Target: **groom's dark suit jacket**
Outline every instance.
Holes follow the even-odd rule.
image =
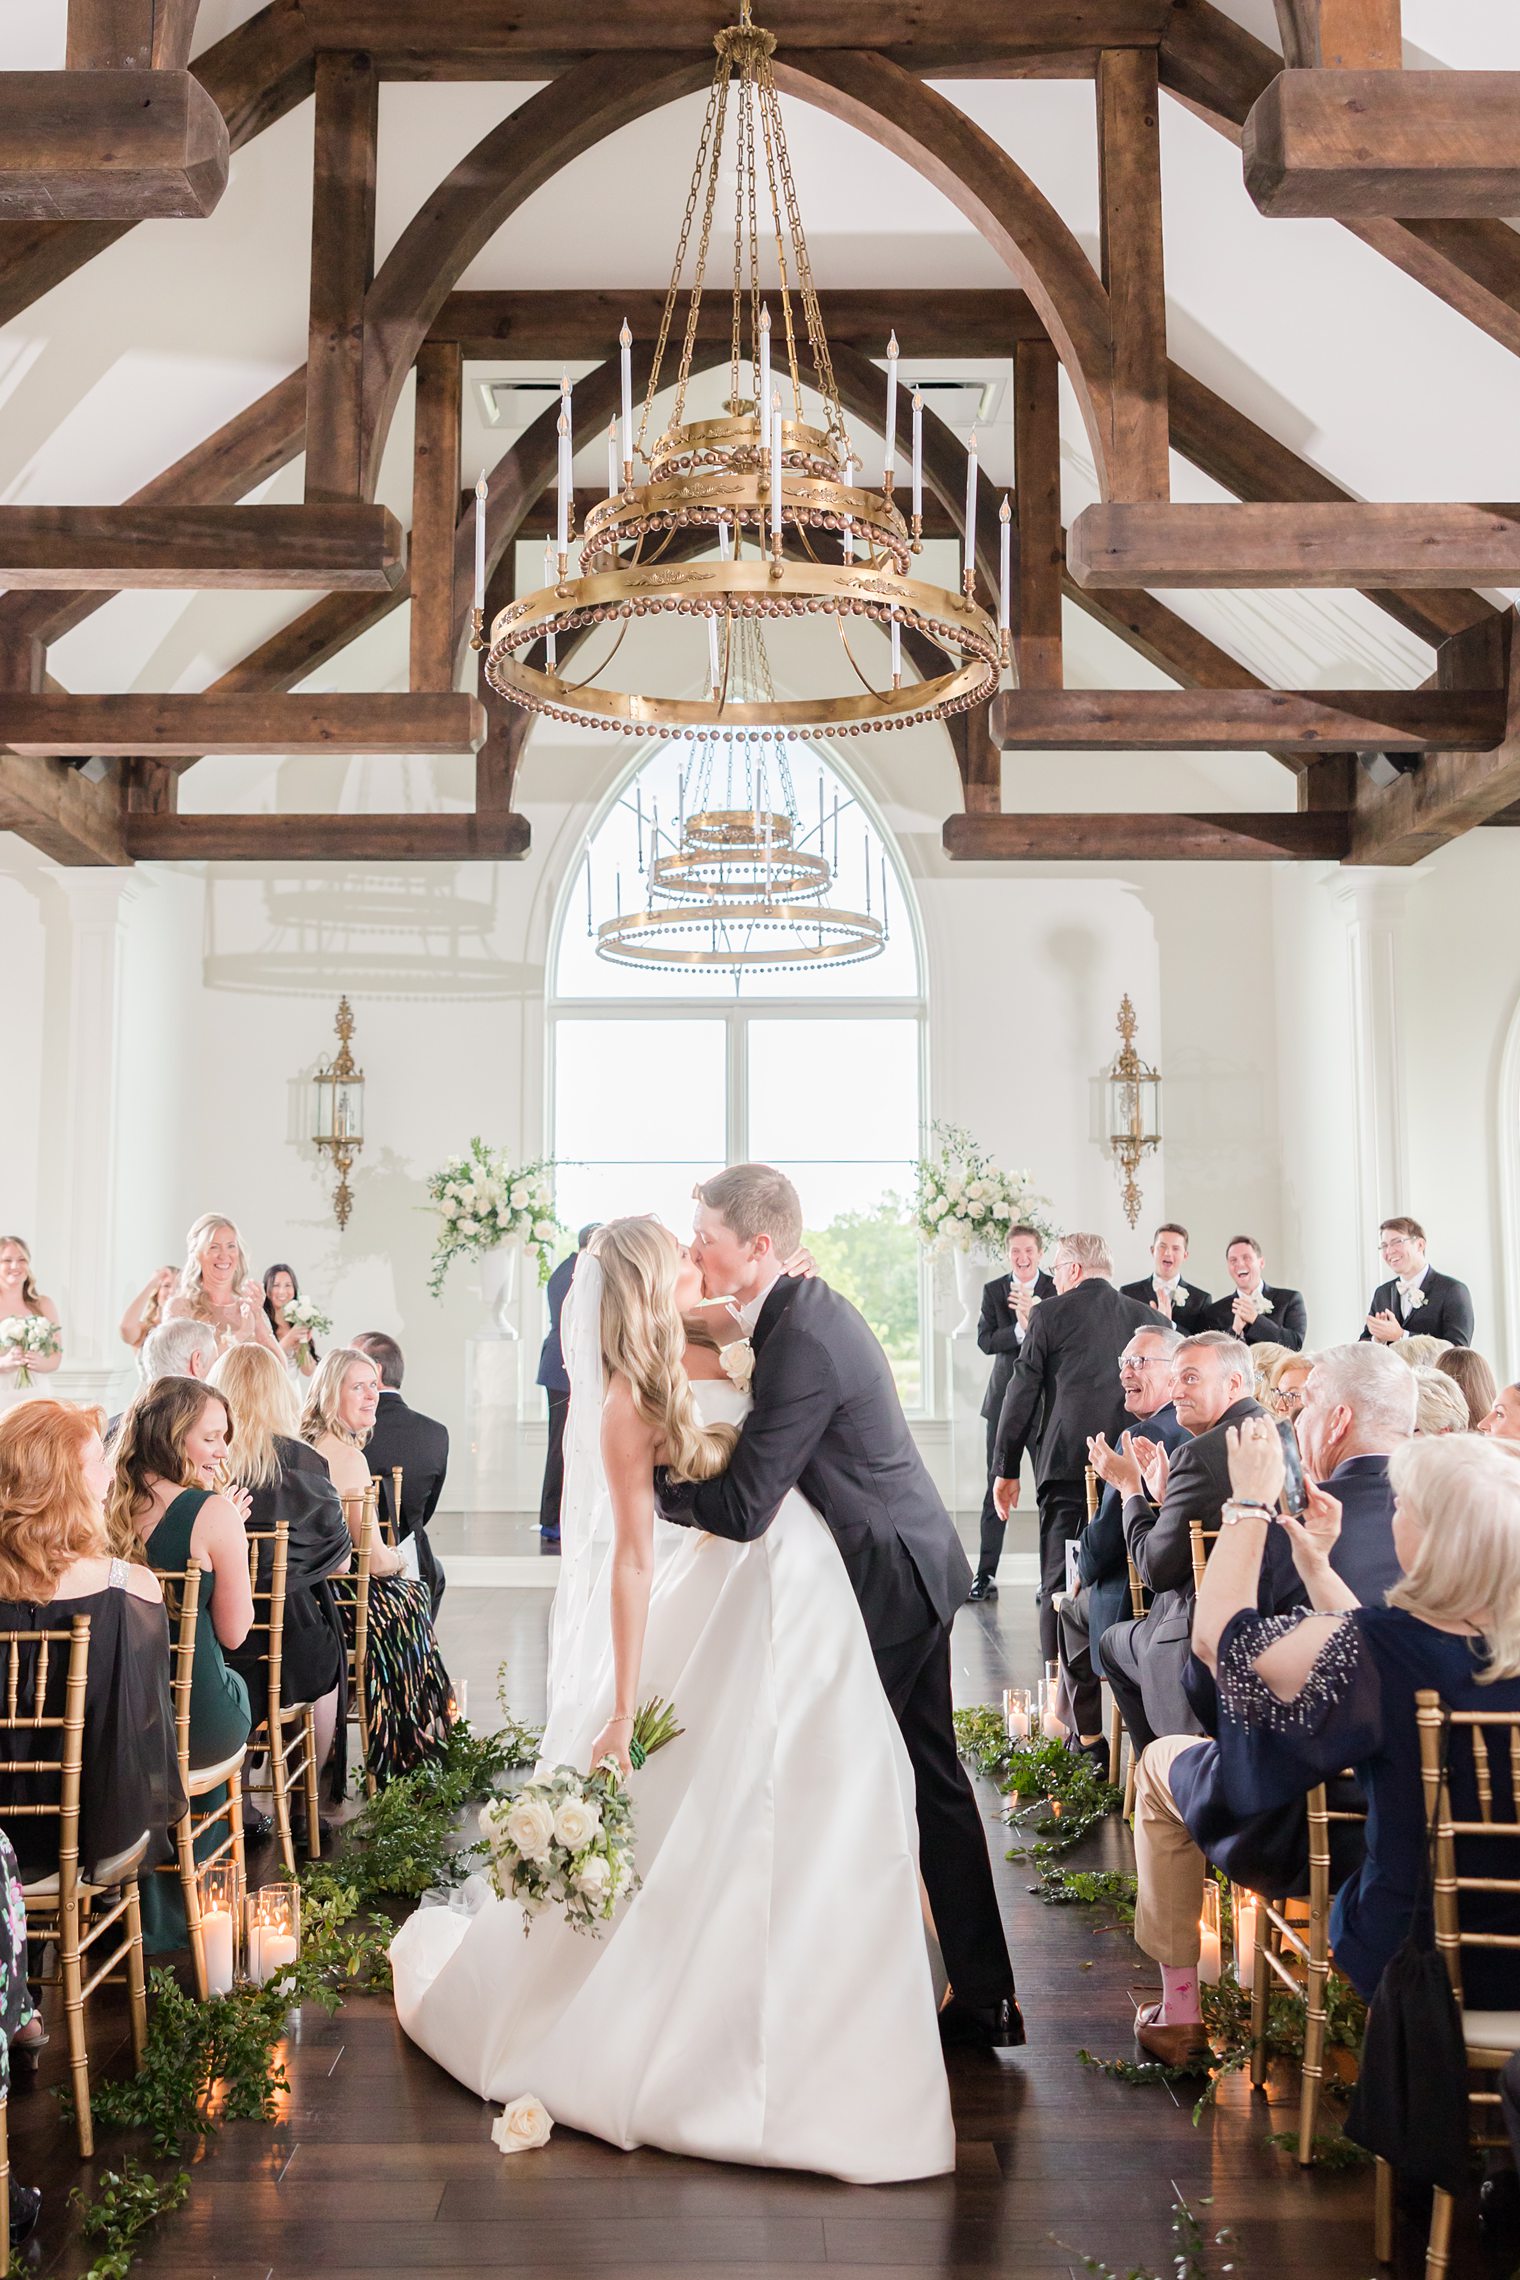
[[[925,1633],[934,1620],[947,1625],[968,1594],[972,1573],[952,1523],[911,1438],[883,1349],[856,1308],[820,1279],[780,1278],[765,1300],[754,1330],[753,1408],[727,1470],[700,1485],[656,1474],[659,1506],[666,1519],[740,1542],[763,1535],[788,1492],[796,1486],[821,1514],[839,1547],[876,1652]]]

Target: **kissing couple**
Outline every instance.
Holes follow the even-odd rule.
[[[768,1165],[738,1165],[700,1184],[689,1245],[651,1216],[606,1223],[580,1257],[566,1306],[564,1344],[570,1382],[561,1570],[551,1622],[549,1708],[541,1764],[627,1763],[631,1719],[650,1694],[673,1703],[684,1732],[631,1777],[640,1885],[598,1942],[545,1914],[525,1940],[518,1905],[490,1898],[473,1914],[429,1907],[403,1925],[392,1947],[397,2010],[407,2034],[485,2099],[539,2098],[555,2120],[613,2143],[879,2183],[949,2172],[956,2154],[941,2041],[1008,2047],[1024,2040],[981,1818],[954,1744],[949,1629],[971,1581],[964,1550],[909,1434],[884,1352],[858,1311],[820,1278],[785,1272],[801,1241],[802,1209],[792,1182]],[[937,2018],[925,1900],[952,1990]]]

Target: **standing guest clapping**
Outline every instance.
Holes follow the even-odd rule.
[[[293,1269],[286,1263],[278,1262],[266,1269],[262,1280],[264,1311],[268,1324],[282,1350],[291,1375],[306,1379],[314,1375],[320,1357],[311,1330],[287,1321],[285,1309],[299,1299],[299,1288]]]
[[[1021,1224],[1010,1231],[1007,1242],[1009,1271],[987,1283],[983,1289],[977,1338],[980,1351],[994,1360],[980,1414],[986,1422],[988,1474],[981,1515],[978,1565],[969,1596],[973,1602],[997,1597],[996,1575],[1006,1537],[1006,1524],[997,1514],[993,1491],[993,1466],[997,1428],[1005,1396],[1036,1305],[1056,1295],[1056,1282],[1039,1268],[1044,1243],[1036,1230]]]
[[[1208,1309],[1206,1327],[1250,1345],[1269,1341],[1297,1350],[1304,1348],[1307,1336],[1307,1309],[1301,1293],[1286,1286],[1273,1286],[1265,1279],[1263,1247],[1251,1236],[1233,1237],[1226,1250],[1226,1263],[1234,1289]]]
[[[235,1343],[257,1342],[284,1356],[266,1316],[263,1286],[252,1275],[236,1224],[220,1214],[204,1214],[192,1225],[187,1237],[187,1257],[177,1291],[164,1308],[165,1320],[194,1319],[211,1325],[223,1349]]]
[[[57,1327],[60,1315],[52,1299],[39,1291],[32,1275],[30,1249],[21,1237],[0,1235],[0,1321],[39,1318]],[[53,1340],[54,1349],[51,1353],[31,1352],[18,1345],[0,1346],[0,1407],[5,1407],[28,1392],[30,1382],[37,1374],[57,1371],[62,1359],[61,1335]]]
[[[1439,1337],[1456,1346],[1470,1346],[1475,1318],[1467,1285],[1429,1266],[1425,1229],[1411,1217],[1397,1216],[1381,1223],[1378,1247],[1391,1276],[1374,1291],[1361,1337],[1391,1344],[1416,1334]]]
[[[121,1338],[133,1351],[139,1351],[150,1334],[162,1321],[164,1308],[178,1287],[179,1269],[167,1264],[156,1272],[130,1302],[118,1327]]]
[[[1208,1326],[1208,1314],[1213,1302],[1210,1292],[1183,1279],[1182,1271],[1189,1254],[1189,1230],[1179,1223],[1164,1223],[1156,1229],[1151,1247],[1152,1275],[1122,1287],[1123,1295],[1151,1306],[1186,1337]]]

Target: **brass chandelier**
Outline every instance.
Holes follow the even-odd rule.
[[[894,496],[897,375],[896,337],[888,344],[884,468],[879,488],[858,481],[812,275],[771,62],[776,38],[753,24],[748,0],[738,22],[715,35],[717,60],[637,435],[633,423],[630,330],[622,327],[622,435],[609,437],[609,495],[588,513],[573,577],[572,391],[565,381],[559,425],[558,523],[553,582],[503,608],[486,636],[478,557],[475,628],[489,680],[505,696],[552,719],[636,735],[693,739],[717,730],[751,740],[815,733],[853,735],[944,719],[990,697],[1008,657],[1008,508],[1004,505],[1000,623],[978,602],[975,569],[976,443],[969,452],[963,579],[959,593],[912,576],[922,532],[921,404],[914,398],[911,514],[906,520]],[[737,686],[727,668],[738,623],[831,617],[844,658],[842,691],[825,697],[784,699]],[[687,421],[686,403],[731,110],[736,148],[729,395],[722,418]],[[701,696],[624,692],[599,684],[634,620],[675,616],[707,619],[710,645],[723,662]],[[694,229],[697,243],[670,421],[651,443],[653,412]],[[558,670],[570,636],[602,624],[613,629],[612,646],[590,674],[571,680]],[[878,687],[856,653],[853,620],[881,629],[890,641],[890,677]],[[930,677],[902,684],[902,631],[922,635],[944,659]],[[765,212],[779,280],[780,328],[773,328],[760,288],[761,214]],[[805,419],[799,317],[822,423]],[[663,557],[705,535],[719,558],[676,562]],[[648,471],[636,484],[635,457]]]
[[[661,830],[657,804],[650,814],[647,863],[642,793],[635,795],[640,865],[647,882],[647,907],[623,911],[620,885],[615,915],[594,926],[588,885],[587,922],[599,959],[637,969],[718,969],[735,975],[849,965],[879,956],[887,940],[887,865],[881,856],[879,906],[872,908],[870,831],[863,842],[864,910],[834,907],[825,899],[839,876],[840,801],[827,809],[820,772],[818,824],[803,827],[785,738],[736,736],[725,726],[702,731],[680,769],[675,832]],[[747,702],[762,705],[775,701],[762,629],[753,619],[734,620],[712,654],[711,684],[728,685]]]

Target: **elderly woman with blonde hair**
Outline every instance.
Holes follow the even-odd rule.
[[[1291,1422],[1295,1420],[1302,1405],[1303,1391],[1314,1363],[1313,1354],[1271,1342],[1261,1342],[1250,1348],[1256,1379],[1256,1397],[1271,1416]]]
[[[1418,1399],[1417,1417],[1415,1430],[1418,1435],[1432,1438],[1473,1430],[1467,1400],[1461,1389],[1453,1379],[1434,1367],[1415,1370]]]

